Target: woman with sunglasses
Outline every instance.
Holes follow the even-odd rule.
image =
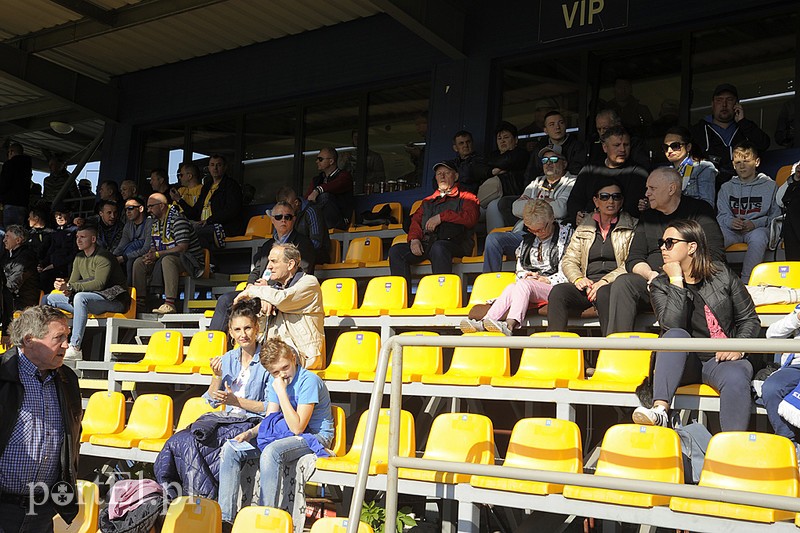
[[[516,274],[517,281],[505,288],[501,295],[493,302],[482,321],[469,319],[461,320],[460,327],[463,333],[479,331],[500,332],[508,336],[512,335],[514,329],[519,328],[524,319],[529,307],[538,307],[546,303],[552,287],[566,280],[561,268],[561,261],[572,234],[570,225],[560,226],[555,220],[552,207],[547,201],[540,199],[527,202],[523,211],[523,219],[527,232],[516,252],[517,260]]]
[[[688,196],[706,201],[714,208],[715,204],[716,190],[715,186],[717,171],[714,165],[710,161],[701,160],[692,153],[693,144],[690,131],[686,128],[681,126],[676,126],[668,130],[664,138],[662,148],[667,159],[683,179],[682,186],[682,195]]]
[[[712,261],[702,226],[694,220],[676,220],[667,227],[659,241],[664,262],[663,272],[650,283],[650,299],[665,338],[755,338],[759,335],[761,324],[749,294],[739,277],[730,270],[725,263]],[[681,385],[703,383],[712,387],[720,393],[720,423],[722,431],[745,431],[749,424],[751,405],[750,384],[753,372],[752,366],[741,351],[708,353],[684,352],[655,352],[655,365],[652,379],[654,404],[652,408],[638,407],[633,414],[633,421],[639,424],[669,426],[668,410],[676,390]]]
[[[548,297],[548,331],[565,331],[570,314],[577,315],[594,305],[598,311],[602,335],[607,334],[610,287],[615,278],[626,272],[625,264],[637,221],[622,209],[624,198],[620,183],[612,178],[605,178],[598,181],[593,192],[594,214],[585,217],[574,233],[562,261],[562,269],[569,283],[564,283],[554,286]]]

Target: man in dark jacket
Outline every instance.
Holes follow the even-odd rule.
[[[8,160],[4,163],[0,172],[0,201],[3,205],[3,226],[7,227],[13,224],[23,225],[27,216],[27,210],[30,198],[30,192],[32,180],[32,161],[30,156],[25,155],[22,145],[18,143],[12,143],[8,149]]]
[[[453,161],[459,176],[459,187],[476,195],[481,184],[492,175],[491,169],[482,156],[474,151],[474,147],[473,136],[469,131],[461,130],[454,135],[453,142],[453,149],[457,154],[457,158]]]
[[[227,166],[226,158],[219,154],[214,154],[209,158],[208,169],[212,180],[204,184],[197,202],[192,207],[183,202],[181,206],[187,218],[195,222],[195,227],[202,247],[209,249],[218,248],[224,246],[224,236],[234,236],[243,235],[245,228],[245,219],[242,215],[242,191],[239,184],[226,174]]]
[[[681,195],[682,177],[671,167],[660,167],[652,172],[647,180],[647,196],[650,208],[642,213],[634,234],[626,264],[627,273],[618,277],[611,286],[608,333],[633,331],[636,315],[640,311],[652,310],[648,289],[648,285],[661,271],[663,260],[658,242],[669,223],[678,219],[695,219],[702,227],[706,236],[710,253],[715,260],[724,261],[725,256],[723,238],[712,208],[707,202]]]
[[[294,229],[297,219],[293,205],[287,202],[280,201],[272,209],[270,213],[273,226],[273,237],[263,244],[254,257],[254,267],[248,277],[247,286],[265,284],[269,279],[271,273],[267,270],[269,254],[275,244],[290,243],[296,245],[301,255],[300,267],[306,274],[313,274],[315,253],[312,242],[304,235]],[[228,320],[234,299],[242,291],[231,291],[218,297],[214,315],[208,329],[226,332],[228,331]]]
[[[716,87],[713,93],[711,101],[711,114],[706,116],[691,128],[693,145],[703,151],[708,159],[715,165],[718,171],[717,180],[717,189],[732,177],[735,173],[732,163],[732,148],[742,142],[747,141],[753,144],[759,153],[767,151],[770,145],[770,137],[754,122],[746,118],[744,109],[740,102],[737,88],[730,84],[724,83]]]
[[[62,364],[68,344],[69,328],[63,312],[51,307],[35,306],[24,310],[14,323],[11,334],[14,347],[0,357],[0,439],[0,513],[3,531],[53,531],[52,520],[56,512],[69,524],[78,514],[76,485],[82,408],[78,379],[74,372]]]
[[[296,216],[293,220],[293,230],[305,235],[312,243],[315,251],[314,264],[324,264],[329,262],[331,245],[328,229],[323,216],[314,204],[303,198],[298,197],[297,193],[291,187],[283,186],[276,195],[276,203],[285,202],[294,207]]]
[[[586,163],[587,157],[587,147],[574,135],[570,135],[567,131],[566,121],[560,111],[553,111],[546,113],[544,121],[544,131],[547,135],[541,139],[532,152],[524,175],[525,183],[529,183],[539,176],[543,175],[543,166],[541,162],[541,157],[537,154],[546,147],[554,148],[556,152],[563,155],[568,162],[567,170],[574,175],[577,175]]]
[[[3,242],[5,249],[1,260],[3,275],[2,312],[3,338],[7,333],[14,312],[39,303],[39,282],[37,268],[38,261],[35,253],[28,243],[28,232],[20,225],[11,225],[6,230]]]
[[[337,165],[338,157],[337,151],[331,147],[325,147],[320,150],[316,159],[317,169],[321,172],[314,177],[305,195],[308,201],[314,203],[323,215],[328,228],[348,229],[353,213],[354,202],[353,195],[353,179],[351,174],[345,170],[339,169]]]

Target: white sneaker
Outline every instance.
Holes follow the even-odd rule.
[[[483,321],[483,326],[486,331],[502,333],[507,336],[512,336],[512,331],[508,327],[507,323],[503,321],[496,320],[484,318]]]
[[[462,319],[459,325],[460,330],[464,333],[472,333],[482,331],[484,331],[483,323],[479,320],[467,319]]]
[[[82,351],[80,348],[70,345],[65,352],[64,361],[67,362],[81,361],[83,357],[82,355]]]
[[[653,408],[637,407],[634,411],[632,417],[634,424],[669,427],[669,417],[664,407],[659,405]]]

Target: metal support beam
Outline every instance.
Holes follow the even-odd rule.
[[[25,52],[7,44],[0,44],[0,71],[38,92],[51,96],[105,120],[116,121],[119,107],[119,93],[117,89],[109,85],[30,53]]]
[[[52,2],[84,17],[92,19],[102,24],[109,26],[113,26],[115,19],[115,15],[112,11],[103,9],[96,5],[85,0],[49,0]]]
[[[132,4],[107,12],[111,21],[110,25],[93,18],[85,18],[78,21],[63,24],[10,39],[5,42],[28,52],[38,52],[55,48],[105,34],[110,32],[133,27],[226,1],[227,0],[143,0],[137,3]],[[66,3],[72,3],[68,0],[62,0]]]
[[[34,116],[38,116],[55,112],[69,110],[70,105],[60,101],[49,98],[43,97],[29,100],[20,103],[8,105],[0,107],[0,122],[22,119]]]
[[[372,4],[386,13],[415,34],[441,51],[452,59],[458,60],[466,58],[463,50],[465,15],[462,6],[455,4],[451,4],[446,0],[372,0]]]

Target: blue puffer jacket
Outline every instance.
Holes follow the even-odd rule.
[[[167,442],[155,460],[154,469],[156,480],[161,484],[176,483],[182,487],[182,495],[194,495],[216,500],[218,496],[219,462],[221,448],[225,441],[251,428],[262,420],[257,415],[246,418],[218,413],[210,413],[203,416],[188,428],[173,435]],[[179,495],[175,486],[170,486],[166,495],[170,501]]]

